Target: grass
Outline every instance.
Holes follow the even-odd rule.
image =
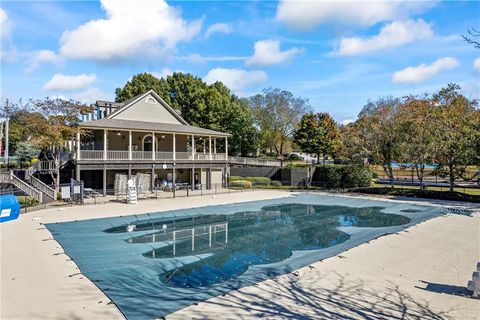
[[[371,186],[374,188],[389,188],[406,190],[421,191],[421,188],[416,186],[389,185],[381,184],[380,184],[373,182]],[[462,193],[469,195],[480,196],[480,189],[458,187],[454,189],[455,192]],[[442,192],[449,191],[449,188],[447,187],[428,186],[427,190],[430,191],[435,191]]]

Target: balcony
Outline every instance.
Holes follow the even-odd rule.
[[[154,152],[150,151],[131,151],[131,155],[129,151],[119,150],[107,150],[105,153],[104,150],[80,150],[80,157],[77,156],[77,160],[87,160],[102,161],[117,160],[130,161],[134,160],[151,161],[167,161],[180,160],[191,161],[195,160],[204,161],[226,161],[226,157],[225,153],[197,153],[193,154],[189,152],[176,152],[174,157],[174,152],[168,152],[158,151]]]

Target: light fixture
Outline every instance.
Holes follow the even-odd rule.
[[[121,136],[121,132],[117,132],[117,136]]]
[[[165,135],[163,135],[162,134],[161,139],[164,139],[165,137]]]

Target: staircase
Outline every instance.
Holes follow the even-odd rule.
[[[26,170],[24,179],[23,180],[14,173],[14,171],[6,172],[0,172],[0,183],[10,183],[24,192],[33,198],[41,204],[44,203],[48,203],[57,200],[57,190],[49,186],[36,177],[35,176],[36,173],[55,173],[55,166],[54,161],[49,160],[47,161],[38,161]],[[70,153],[64,153],[60,160],[60,167],[63,167],[70,159]]]

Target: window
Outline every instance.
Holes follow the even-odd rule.
[[[145,102],[149,104],[157,104],[156,98],[155,100],[154,98],[150,96],[146,98]]]

